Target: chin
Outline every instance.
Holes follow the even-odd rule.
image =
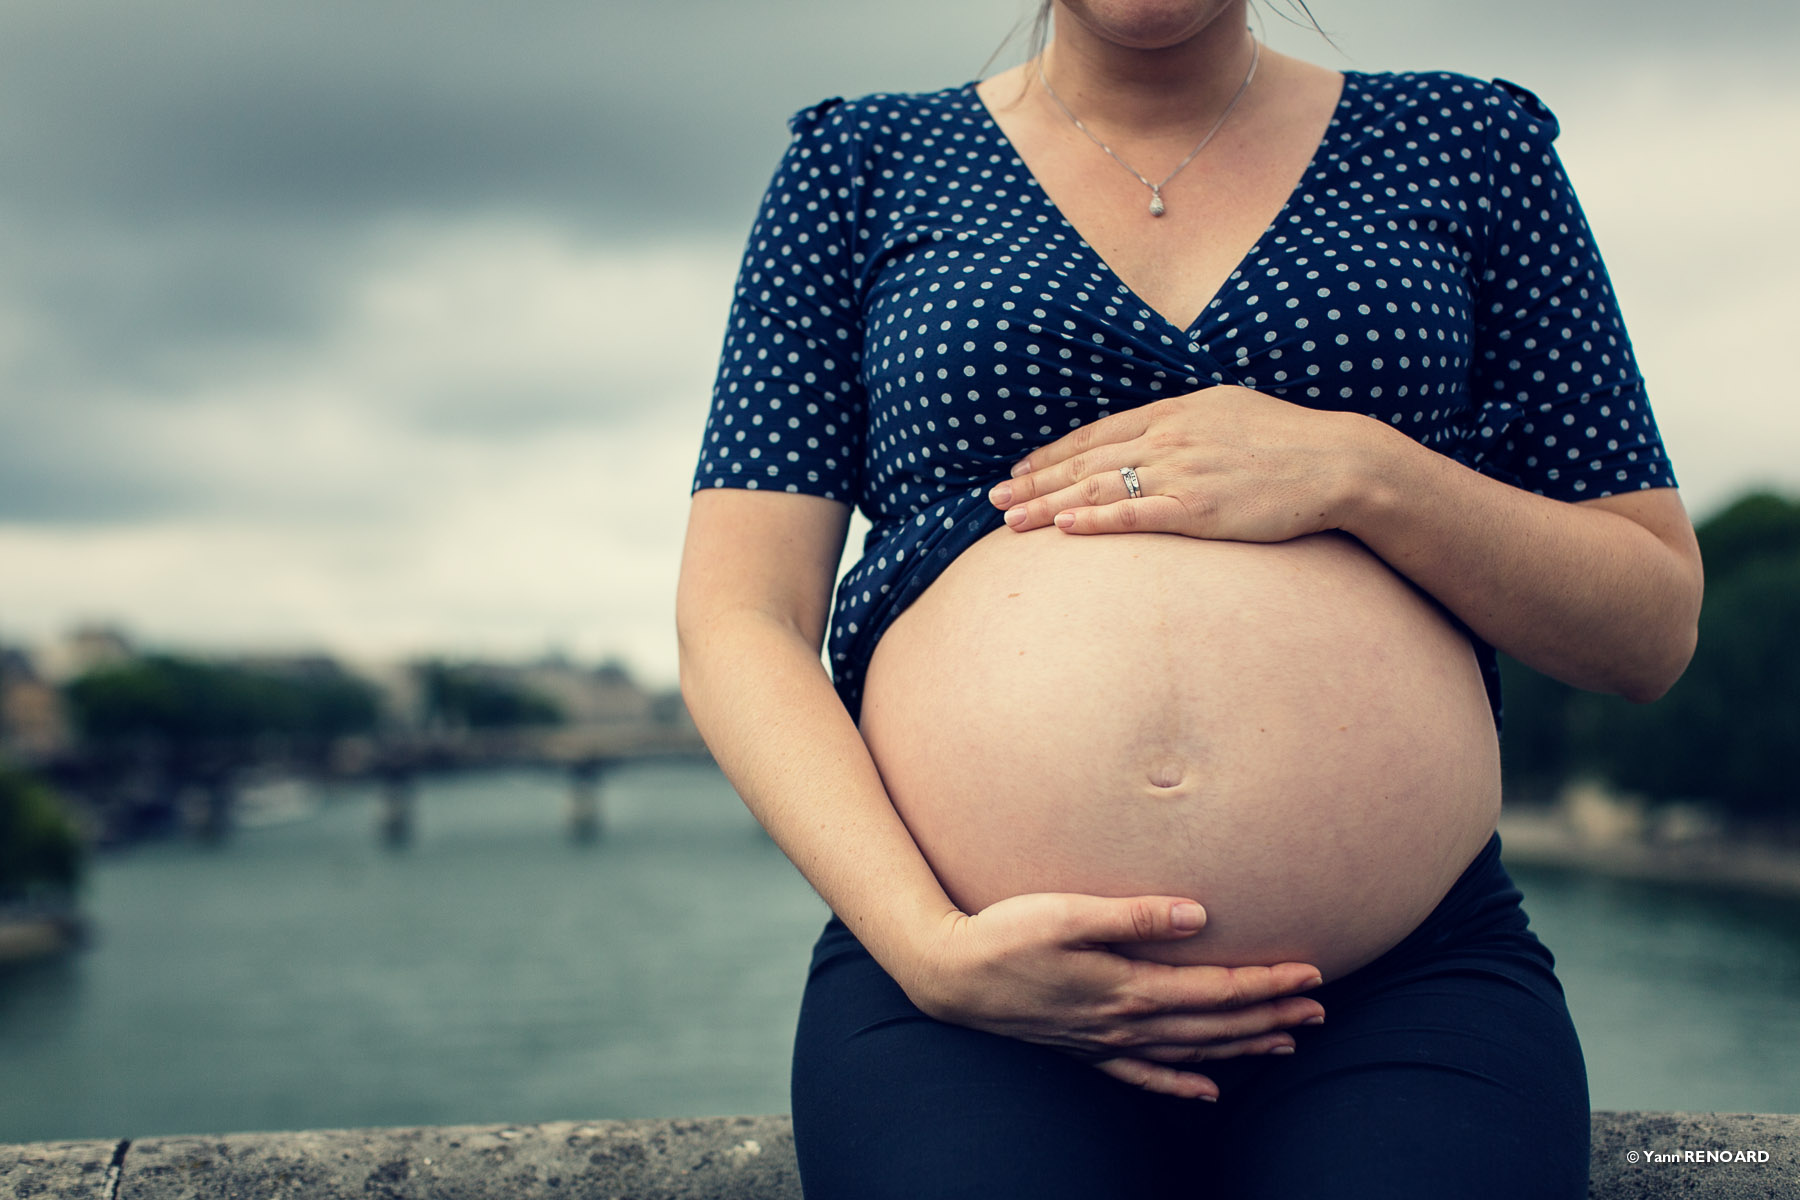
[[[1164,49],[1182,44],[1196,36],[1225,14],[1243,9],[1242,0],[1059,0],[1059,8],[1093,35],[1113,44],[1133,49]]]

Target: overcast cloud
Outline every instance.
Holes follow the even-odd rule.
[[[937,87],[971,78],[1025,6],[1009,0],[912,0],[908,3],[682,0],[158,3],[11,0],[0,8],[0,639],[42,640],[85,618],[117,621],[147,640],[196,647],[319,647],[370,657],[416,652],[619,654],[657,683],[673,680],[671,598],[687,489],[737,254],[793,110],[827,95]],[[1800,6],[1769,0],[1710,5],[1522,0],[1479,6],[1396,0],[1337,6],[1312,5],[1345,54],[1270,16],[1274,44],[1331,65],[1369,69],[1441,67],[1518,80],[1543,95],[1563,120],[1562,152],[1611,267],[1690,509],[1701,514],[1755,481],[1800,488],[1800,416],[1775,357],[1800,322],[1799,87],[1782,80],[1800,53]]]

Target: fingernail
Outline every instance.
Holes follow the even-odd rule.
[[[1011,477],[1016,478],[1029,472],[1028,460],[1022,460],[1011,468],[1009,473]]]
[[[1071,529],[1075,522],[1075,514],[1066,512],[1057,515],[1054,519],[1054,523],[1060,528],[1066,530]]]
[[[1175,904],[1171,911],[1171,923],[1173,928],[1180,931],[1197,930],[1203,926],[1205,917],[1204,910],[1199,904],[1190,902]]]
[[[1026,511],[1022,506],[1008,510],[1005,514],[1003,519],[1007,525],[1015,527],[1023,523],[1026,518]]]
[[[1295,1047],[1288,1045],[1280,1045],[1270,1049],[1268,1053],[1274,1055],[1292,1055],[1295,1051]]]
[[[1004,507],[1010,504],[1012,497],[1012,488],[1010,483],[1004,482],[995,486],[989,493],[990,502],[999,507]]]
[[[1315,975],[1300,985],[1300,990],[1304,990],[1316,987],[1322,985],[1322,976]]]
[[[1216,1103],[1218,1099],[1217,1095],[1202,1093],[1196,1098],[1211,1103]]]
[[[1302,1022],[1302,1025],[1314,1026],[1323,1024],[1325,1020],[1324,1015],[1316,1015]]]

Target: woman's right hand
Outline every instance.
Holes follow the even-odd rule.
[[[1194,901],[1164,896],[1111,898],[1069,893],[1033,893],[1001,900],[972,916],[952,911],[930,938],[908,979],[901,981],[913,1003],[936,1019],[1058,1048],[1089,1061],[1113,1077],[1151,1091],[1189,1098],[1217,1099],[1218,1087],[1207,1076],[1167,1064],[1293,1050],[1290,1028],[1323,1019],[1323,1006],[1297,994],[1320,983],[1319,969],[1303,963],[1231,967],[1166,964],[1126,957],[1114,945],[1175,940],[1194,934],[1204,923],[1205,913]]]

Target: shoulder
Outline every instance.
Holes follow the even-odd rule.
[[[929,92],[895,93],[890,92],[872,93],[853,98],[830,97],[796,111],[788,120],[789,131],[797,137],[819,135],[849,137],[886,133],[945,121],[965,114],[973,97],[973,84],[963,84]]]
[[[787,159],[861,185],[903,174],[952,151],[952,147],[981,136],[980,117],[985,113],[971,83],[930,92],[906,93],[873,93],[853,98],[831,97],[797,111],[788,121],[791,137]]]
[[[1440,137],[1476,136],[1485,140],[1498,131],[1546,144],[1557,136],[1560,126],[1549,106],[1532,90],[1504,78],[1484,79],[1452,71],[1347,72],[1367,103],[1366,119],[1413,119],[1444,127],[1436,131]]]

